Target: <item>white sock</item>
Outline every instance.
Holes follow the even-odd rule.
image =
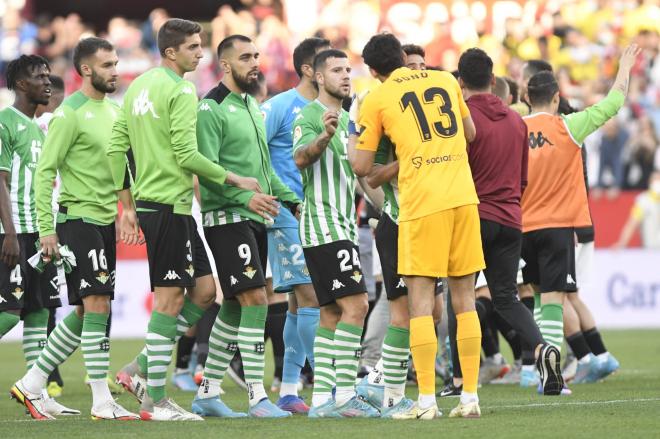
[[[369,372],[367,380],[368,384],[381,386],[384,385],[383,368],[383,362],[382,357],[370,372]]]
[[[533,365],[523,365],[522,367],[522,371],[532,371],[532,372],[536,371],[536,367]]]
[[[591,355],[589,354],[587,355],[586,355],[580,359],[579,358],[578,363],[583,364],[588,364],[591,360]]]
[[[248,388],[249,404],[250,407],[254,406],[262,400],[267,398],[267,394],[265,390],[262,382],[254,382],[252,383],[247,383]]]
[[[291,395],[298,396],[298,383],[286,383],[282,382],[281,385],[279,394],[281,398],[282,397],[284,396]]]
[[[597,358],[602,361],[606,361],[607,360],[609,356],[609,352],[605,351],[607,352],[605,352],[601,354],[597,355]]]
[[[97,380],[90,380],[89,383],[92,391],[93,401],[93,407],[97,408],[108,401],[112,401],[113,399],[108,386],[107,379],[101,379]]]
[[[21,381],[26,390],[31,393],[35,394],[39,394],[41,390],[45,388],[47,383],[47,377],[36,364],[32,367],[31,367]]]
[[[404,384],[391,386],[386,385],[384,389],[383,408],[388,408],[392,407],[396,405],[404,398],[405,390],[405,382]]]
[[[466,404],[479,401],[478,394],[476,393],[471,393],[463,391],[461,394],[460,399],[461,404]]]
[[[437,405],[436,398],[435,394],[422,394],[420,393],[418,397],[418,406],[422,409],[426,409],[431,407],[435,405]]]
[[[332,394],[330,393],[314,393],[312,396],[312,405],[313,407],[317,407],[324,404],[332,399]]]
[[[355,389],[353,388],[351,389],[344,389],[340,390],[338,389],[336,390],[335,399],[337,406],[341,406],[348,402],[351,399],[356,395]]]
[[[215,379],[210,379],[204,378],[197,392],[197,396],[201,399],[214,398],[220,395],[220,381]]]

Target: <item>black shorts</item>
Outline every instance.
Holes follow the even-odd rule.
[[[482,245],[486,266],[484,273],[493,301],[499,301],[498,297],[508,297],[513,298],[517,296],[517,277],[521,255],[522,235],[521,230],[488,220],[480,219]]]
[[[523,233],[522,256],[526,264],[523,268],[523,282],[538,285],[541,293],[548,292],[573,292],[577,291],[576,281],[574,228],[550,228]]]
[[[67,280],[68,299],[70,305],[81,305],[84,297],[95,295],[108,295],[111,300],[114,296],[114,290],[116,270],[116,238],[115,225],[111,224],[102,226],[85,222],[81,219],[76,220],[69,220],[63,223],[58,223],[56,228],[60,244],[67,245],[74,254],[76,259],[76,267],[66,276]]]
[[[334,303],[337,299],[367,292],[366,286],[360,260],[359,247],[349,240],[343,240],[303,249],[309,271],[319,304],[322,306]]]
[[[30,312],[45,308],[56,308],[61,306],[57,277],[56,267],[52,264],[47,264],[43,273],[39,273],[28,263],[28,259],[38,251],[35,244],[40,240],[37,232],[27,234],[16,234],[19,246],[19,260],[17,265],[11,267],[0,261],[0,311],[15,310],[22,310],[22,316]],[[5,235],[0,233],[0,249],[4,243]]]
[[[383,282],[388,300],[394,300],[403,296],[407,296],[408,290],[402,277],[397,273],[398,261],[398,225],[387,214],[383,213],[378,221],[378,225],[375,231],[375,239],[382,270]],[[441,278],[437,280],[435,295],[437,296],[443,292],[443,282]]]
[[[138,211],[138,217],[146,242],[151,286],[152,290],[156,287],[178,287],[189,288],[195,286],[195,279],[212,273],[209,260],[201,237],[197,231],[195,219],[190,215],[175,214],[171,205],[152,202],[138,201],[136,207],[150,209],[154,211]]]
[[[207,242],[215,259],[217,271],[224,298],[230,299],[234,298],[240,293],[247,290],[264,287],[266,285],[265,274],[268,252],[268,239],[265,225],[249,220],[236,223],[205,227],[204,232]]]

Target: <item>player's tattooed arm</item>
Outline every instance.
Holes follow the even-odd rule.
[[[634,44],[632,44],[624,49],[619,61],[619,67],[615,81],[612,86],[612,90],[617,90],[626,95],[628,91],[628,87],[630,78],[630,72],[636,62],[637,57],[641,52],[641,48]]]
[[[294,158],[297,168],[303,170],[317,161],[325,151],[335,133],[338,123],[338,112],[329,110],[323,114],[323,118],[322,120],[325,127],[325,130],[310,143],[295,150]]]

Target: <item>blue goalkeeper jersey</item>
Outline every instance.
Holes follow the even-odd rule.
[[[301,175],[294,162],[292,152],[293,141],[292,136],[293,124],[303,107],[309,103],[294,87],[293,88],[275,96],[264,103],[261,107],[266,127],[267,140],[273,168],[280,179],[301,199],[303,198],[302,180]]]

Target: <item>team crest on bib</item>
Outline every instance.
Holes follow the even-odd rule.
[[[354,271],[352,276],[350,277],[357,283],[359,283],[362,279],[363,276],[362,275],[358,270]]]
[[[24,290],[20,289],[22,288],[17,287],[12,293],[17,300],[20,300],[24,294]]]
[[[185,270],[189,275],[190,277],[194,277],[195,270],[192,264],[189,264],[188,268]]]
[[[301,137],[302,135],[302,130],[300,126],[296,126],[294,130],[293,137],[293,141],[294,145],[296,144]]]
[[[96,275],[96,279],[103,284],[106,284],[107,280],[108,282],[109,276],[107,272],[101,271],[97,277]]]
[[[250,279],[252,279],[256,273],[256,270],[252,267],[250,266],[249,265],[243,273],[244,275]]]

